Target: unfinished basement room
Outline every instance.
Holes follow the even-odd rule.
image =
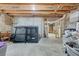
[[[79,56],[79,4],[77,3],[0,3],[0,56]]]

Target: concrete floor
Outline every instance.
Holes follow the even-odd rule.
[[[11,42],[6,44],[8,45],[7,49],[6,56],[64,56],[65,55],[63,51],[63,48],[62,39],[56,39],[52,38],[52,39],[47,38],[43,38],[38,42],[40,43],[13,43]]]

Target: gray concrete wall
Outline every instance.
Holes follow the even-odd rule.
[[[14,23],[13,27],[17,26],[38,26],[39,30],[39,33],[42,37],[44,33],[44,22],[43,24],[44,19],[41,17],[14,17]],[[15,29],[13,28],[14,30],[12,31],[15,31]]]

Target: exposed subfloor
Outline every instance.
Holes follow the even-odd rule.
[[[52,39],[47,38],[43,38],[38,42],[40,43],[13,43],[11,42],[7,43],[8,47],[7,48],[6,56],[61,56],[65,55],[63,51],[63,44],[62,39],[58,39],[50,38]]]

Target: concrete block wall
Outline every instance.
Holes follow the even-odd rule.
[[[6,20],[5,17],[7,15],[3,14],[0,14],[0,32],[7,32],[5,31],[11,32],[11,26],[6,24],[5,21]]]

